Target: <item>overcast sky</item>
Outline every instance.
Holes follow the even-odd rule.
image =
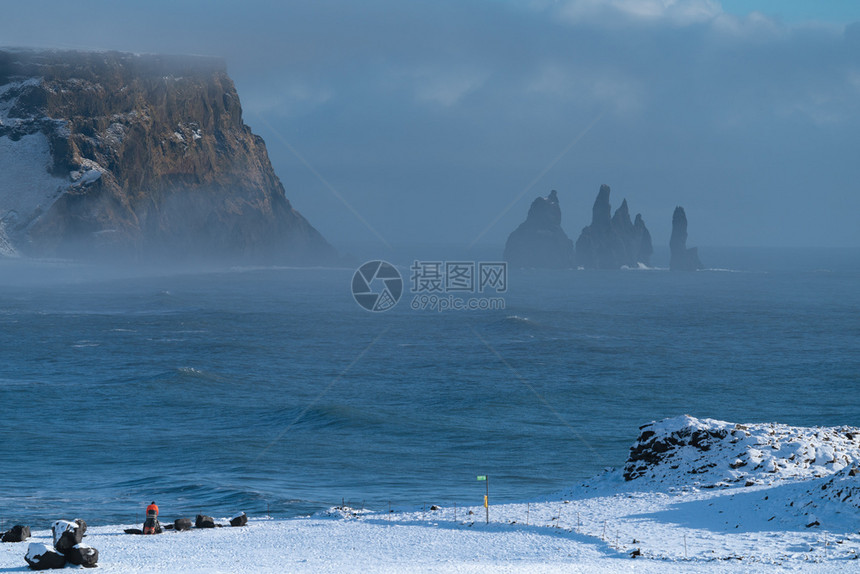
[[[852,0],[820,2],[675,0],[393,1],[236,2],[157,0],[137,2],[65,1],[6,3],[0,23],[0,45],[204,54],[225,57],[243,104],[246,123],[266,140],[272,162],[293,204],[342,252],[357,243],[452,242],[500,245],[524,217],[533,198],[558,189],[565,230],[573,240],[590,220],[592,203],[602,182],[611,185],[613,209],[626,197],[632,214],[641,212],[657,245],[668,243],[673,207],[683,204],[688,215],[691,246],[860,246],[860,2]]]

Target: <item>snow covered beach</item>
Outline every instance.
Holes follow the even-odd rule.
[[[483,506],[397,509],[390,513],[337,507],[310,517],[282,520],[252,519],[246,527],[202,529],[151,536],[126,535],[122,529],[139,525],[99,526],[88,529],[86,543],[100,550],[99,568],[112,572],[334,572],[359,569],[366,572],[753,572],[779,570],[814,572],[857,571],[860,566],[860,474],[855,469],[860,461],[860,431],[851,427],[804,428],[773,424],[738,424],[688,417],[678,417],[644,426],[624,469],[611,470],[589,482],[541,500],[490,506],[490,524],[486,524]],[[29,543],[0,544],[0,571],[25,571],[24,555]],[[51,533],[36,527],[29,542],[50,542]]]

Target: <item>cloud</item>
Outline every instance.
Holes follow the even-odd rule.
[[[335,95],[330,88],[315,86],[303,81],[287,81],[267,84],[266,88],[260,86],[253,93],[252,97],[244,99],[244,108],[246,112],[277,116],[285,118],[306,115],[318,107],[330,102]]]
[[[573,103],[595,107],[621,114],[635,113],[644,106],[643,88],[639,79],[630,74],[608,68],[595,70],[573,68],[557,60],[540,63],[532,78],[528,79],[525,87],[525,91],[544,95],[557,101],[562,100],[569,105]]]
[[[685,26],[697,23],[710,21],[722,14],[722,8],[718,2],[711,0],[569,0],[563,4],[559,11],[559,15],[568,22],[597,24],[604,26],[613,26],[618,24],[619,17],[626,23],[668,23],[675,26]]]
[[[462,98],[483,86],[489,76],[489,72],[465,68],[455,69],[432,67],[425,68],[407,72],[411,78],[416,97],[420,102],[427,102],[444,106],[452,106],[459,102]]]

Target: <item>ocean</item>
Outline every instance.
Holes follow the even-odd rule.
[[[642,424],[681,413],[739,422],[778,422],[796,425],[860,425],[860,255],[857,251],[723,249],[700,252],[712,269],[691,273],[652,270],[592,271],[508,270],[503,308],[437,311],[414,308],[409,255],[379,255],[399,269],[405,284],[400,302],[384,313],[362,309],[350,293],[355,268],[231,268],[194,271],[108,271],[68,262],[0,262],[0,530],[19,522],[42,528],[55,519],[80,517],[94,524],[142,522],[145,504],[156,499],[164,519],[202,514],[291,517],[346,503],[376,509],[482,503],[485,486],[476,476],[489,475],[491,504],[545,497],[623,463]]]

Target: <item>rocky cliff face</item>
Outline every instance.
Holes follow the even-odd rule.
[[[556,191],[552,190],[546,198],[538,197],[532,203],[526,220],[515,229],[508,237],[504,252],[504,259],[511,265],[515,267],[558,268],[571,268],[574,263],[574,246],[561,227],[561,212]]]
[[[613,216],[611,212],[610,187],[602,184],[593,206],[593,215],[591,224],[584,228],[576,243],[576,255],[577,263],[585,268],[608,269],[618,269],[624,266],[635,267],[640,263],[648,265],[653,251],[651,237],[640,214],[636,215],[635,222],[631,221],[626,198]]]
[[[96,257],[103,255],[194,258],[207,257],[255,261],[318,262],[334,258],[334,250],[291,205],[269,161],[264,141],[244,125],[238,95],[222,61],[208,58],[145,56],[112,52],[107,53],[0,51],[0,244],[5,250],[40,256]]]
[[[670,240],[670,270],[692,271],[705,268],[698,257],[697,248],[686,248],[687,234],[687,221],[684,209],[678,205],[673,213],[672,226],[672,232]]]

